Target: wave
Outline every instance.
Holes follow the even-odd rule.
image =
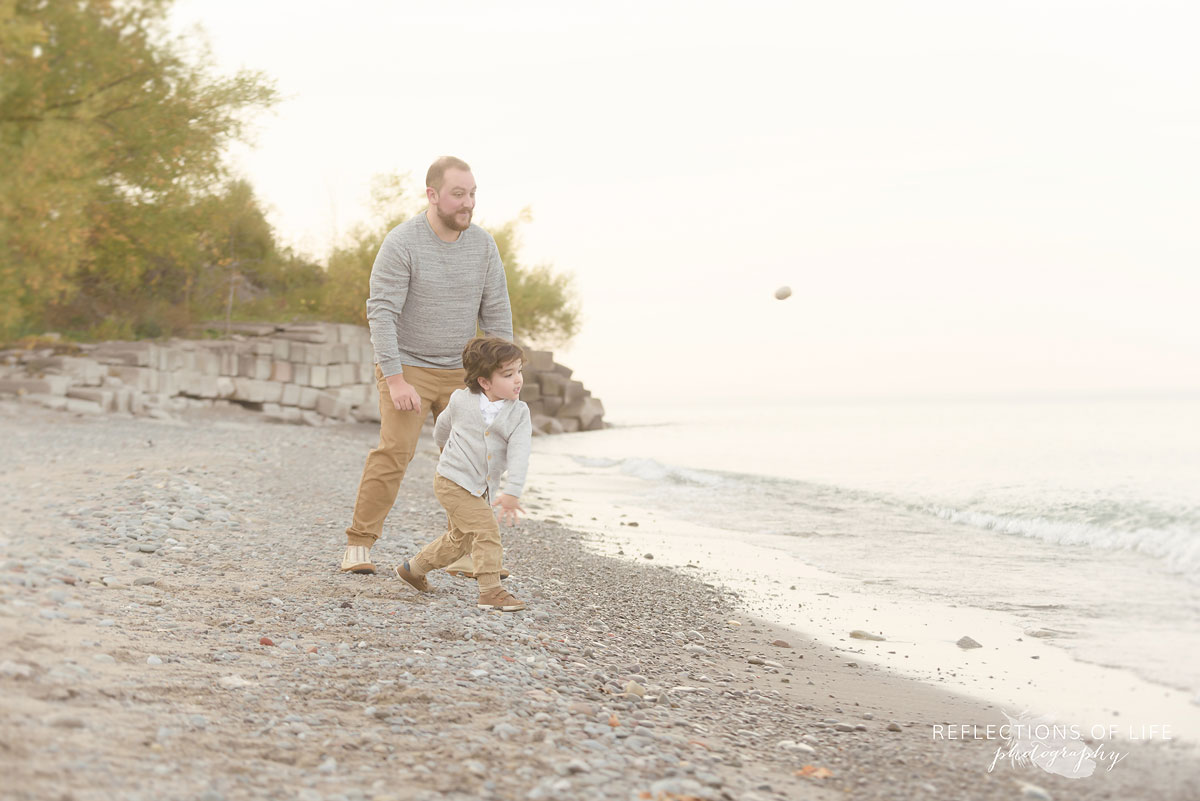
[[[1028,518],[935,506],[927,509],[942,519],[1004,534],[1022,536],[1060,545],[1079,546],[1139,553],[1163,561],[1170,570],[1200,582],[1200,532],[1182,523],[1163,527],[1142,527],[1126,530],[1118,530],[1088,523],[1054,520],[1041,517]]]
[[[606,468],[619,466],[622,473],[648,481],[667,481],[672,483],[712,487],[725,483],[723,478],[711,472],[664,464],[653,459],[632,457],[623,459],[615,459],[603,457],[572,456],[580,466]]]

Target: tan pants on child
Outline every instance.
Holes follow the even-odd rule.
[[[478,587],[481,593],[500,586],[500,573],[502,562],[502,544],[497,519],[486,497],[477,497],[454,482],[440,475],[435,475],[434,486],[436,497],[446,511],[448,519],[447,531],[420,551],[410,562],[411,569],[421,575],[451,564],[467,553],[471,553],[477,575]]]

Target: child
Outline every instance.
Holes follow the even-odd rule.
[[[518,504],[525,479],[531,445],[532,429],[529,407],[518,399],[522,384],[523,350],[514,344],[499,338],[475,337],[463,349],[466,389],[455,390],[435,425],[435,441],[442,450],[435,477],[435,494],[448,515],[448,530],[409,561],[395,568],[396,575],[421,592],[432,592],[425,576],[428,571],[449,565],[468,552],[472,555],[479,589],[478,608],[506,612],[524,610],[526,605],[506,591],[500,584],[502,550],[499,526],[491,507],[497,507],[500,521],[512,526],[524,511]],[[501,489],[500,481],[506,467],[508,472]]]

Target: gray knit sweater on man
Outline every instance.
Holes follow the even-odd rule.
[[[403,365],[446,369],[462,367],[462,349],[475,334],[477,324],[484,333],[511,341],[513,336],[510,307],[504,271],[495,241],[489,233],[473,223],[453,242],[444,242],[436,235],[423,212],[389,231],[382,244],[371,271],[367,316],[377,363],[386,377],[403,372]]]
[[[447,408],[437,417],[434,434],[435,443],[442,451],[436,471],[478,497],[486,490],[493,501],[498,497],[498,491],[519,498],[525,483],[531,447],[532,431],[530,411],[527,404],[518,400],[506,400],[491,425],[485,425],[477,394],[463,388],[452,393]],[[507,469],[507,476],[501,489],[499,482]]]

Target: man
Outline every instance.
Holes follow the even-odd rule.
[[[461,356],[464,346],[475,335],[477,322],[485,334],[513,340],[511,312],[503,266],[493,237],[471,221],[475,204],[476,184],[469,166],[459,158],[441,157],[430,166],[426,176],[427,210],[393,229],[384,239],[372,268],[367,314],[376,360],[376,377],[380,395],[381,428],[379,445],[367,455],[340,570],[358,573],[375,573],[369,551],[379,537],[414,451],[426,416],[431,409],[436,417],[446,406],[451,393],[465,385]]]

